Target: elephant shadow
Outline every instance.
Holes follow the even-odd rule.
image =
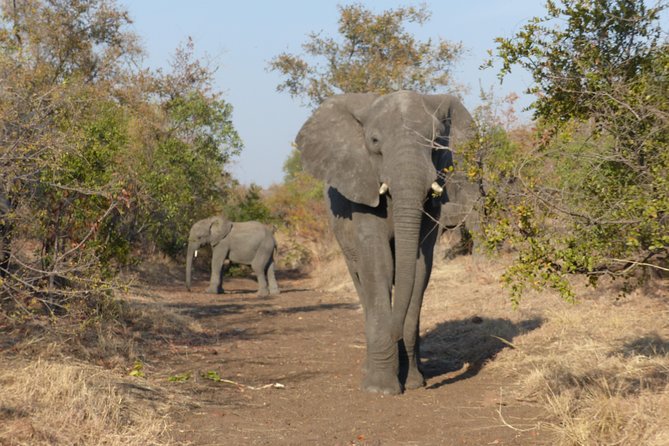
[[[512,341],[517,336],[539,328],[543,323],[545,319],[535,317],[516,322],[503,318],[488,318],[476,316],[465,319],[442,322],[422,336],[420,345],[421,363],[421,369],[426,379],[439,377],[447,375],[441,380],[427,387],[432,389],[476,376],[486,363],[494,359],[499,352],[506,348],[514,348]]]

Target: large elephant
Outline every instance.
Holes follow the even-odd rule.
[[[301,150],[303,166],[310,173],[326,183],[325,193],[334,232],[343,253],[364,311],[367,348],[366,373],[361,387],[366,391],[392,394],[423,386],[425,382],[419,367],[419,316],[424,292],[430,276],[442,202],[444,179],[443,171],[452,161],[448,148],[468,137],[472,122],[471,116],[458,99],[449,95],[423,95],[413,92],[402,91],[384,95],[361,93],[338,95],[325,100],[302,127],[296,139],[297,148]]]
[[[232,262],[251,266],[257,278],[259,296],[265,296],[269,294],[280,294],[275,275],[274,255],[277,248],[272,229],[261,223],[255,221],[243,222],[232,222],[223,216],[219,215],[200,220],[191,227],[188,244],[186,272],[186,285],[189,292],[191,288],[191,274],[193,258],[198,248],[207,243],[211,244],[212,248],[211,273],[210,284],[206,292],[216,294],[223,293],[224,261],[228,260]]]

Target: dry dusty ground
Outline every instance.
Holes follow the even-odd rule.
[[[334,262],[314,279],[280,276],[281,296],[257,298],[253,279],[226,280],[226,294],[215,296],[202,293],[207,286],[202,275],[191,293],[185,292],[182,267],[161,265],[141,272],[145,280],[130,289],[127,323],[91,337],[89,346],[80,335],[51,344],[49,330],[24,336],[18,329],[0,336],[0,446],[49,445],[360,445],[623,445],[666,446],[669,442],[669,427],[663,414],[669,413],[669,288],[667,279],[622,296],[619,284],[603,284],[596,290],[577,286],[578,304],[568,304],[546,292],[529,296],[514,310],[498,280],[508,259],[462,258],[436,265],[422,310],[422,352],[427,388],[389,397],[359,391],[364,354],[363,317],[344,265]]]
[[[472,259],[462,259],[438,267],[427,294],[423,312],[423,355],[428,387],[393,397],[363,393],[359,389],[365,350],[361,310],[344,268],[334,268],[326,286],[337,291],[319,291],[307,280],[281,279],[282,295],[265,298],[255,297],[253,280],[236,279],[227,283],[225,295],[213,296],[203,293],[207,283],[198,282],[193,293],[186,293],[180,281],[151,288],[131,299],[146,306],[164,306],[198,321],[197,332],[169,335],[161,352],[145,360],[144,371],[148,382],[162,386],[171,377],[190,375],[190,379],[170,385],[186,402],[174,416],[174,437],[179,443],[199,445],[296,445],[307,444],[342,445],[520,445],[550,444],[537,424],[540,411],[537,405],[509,397],[514,383],[502,374],[483,366],[518,336],[540,327],[541,319],[530,312],[512,310],[495,277],[487,277]]]

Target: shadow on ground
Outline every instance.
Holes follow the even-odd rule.
[[[653,333],[628,342],[618,351],[614,354],[621,354],[626,357],[643,356],[650,358],[669,355],[669,340],[663,338],[657,334]]]
[[[449,375],[440,381],[430,385],[428,388],[436,388],[458,381],[476,376],[483,366],[505,348],[513,348],[513,339],[517,336],[536,329],[540,327],[544,320],[538,317],[532,318],[517,322],[500,318],[484,318],[476,316],[472,318],[442,322],[422,337],[421,344],[422,372],[427,379]]]
[[[239,314],[247,312],[264,316],[275,316],[283,314],[289,314],[306,313],[322,311],[328,311],[341,309],[348,310],[357,310],[360,305],[352,303],[321,303],[317,304],[292,307],[281,307],[274,304],[280,296],[275,296],[256,298],[239,299],[236,301],[228,301],[218,304],[214,303],[206,304],[168,304],[166,306],[175,310],[180,313],[196,319],[202,319],[232,314]]]
[[[166,344],[177,346],[203,347],[242,340],[256,340],[277,334],[273,324],[267,323],[269,318],[318,312],[325,314],[331,311],[357,311],[360,305],[351,303],[315,303],[311,305],[291,306],[283,306],[281,296],[256,297],[252,296],[238,297],[234,295],[212,295],[211,301],[176,302],[172,303],[150,302],[136,302],[132,304],[134,316],[130,325],[130,330],[136,333],[135,339],[143,341],[146,345],[153,344],[159,349]],[[305,329],[298,325],[280,328],[282,333],[297,333]],[[222,325],[220,318],[225,318],[229,323]]]

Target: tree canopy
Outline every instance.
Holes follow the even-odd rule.
[[[305,100],[311,106],[316,106],[329,96],[339,93],[372,92],[383,93],[405,89],[426,92],[433,91],[440,87],[454,87],[450,69],[462,51],[462,45],[441,40],[420,42],[404,28],[409,24],[421,25],[430,19],[430,13],[425,4],[419,7],[401,7],[376,14],[359,4],[339,6],[338,38],[323,36],[319,33],[311,33],[303,47],[304,55],[283,53],[273,58],[268,67],[287,78],[276,88],[280,91],[287,91],[291,96]]]
[[[212,86],[212,70],[195,58],[192,41],[177,49],[169,73],[138,68],[142,52],[135,35],[129,31],[130,17],[112,0],[26,0],[1,2],[0,19],[0,193],[11,200],[11,210],[5,218],[12,228],[12,258],[9,273],[0,282],[0,306],[18,304],[24,296],[37,296],[51,311],[72,309],[80,298],[105,289],[118,267],[132,262],[143,252],[161,251],[174,256],[181,250],[191,222],[221,208],[231,180],[225,168],[243,146],[231,120],[232,108]]]
[[[487,232],[494,240],[509,239],[519,250],[518,260],[505,277],[517,299],[528,286],[551,286],[568,298],[574,297],[566,277],[573,273],[586,274],[593,283],[602,275],[628,276],[643,267],[666,269],[669,246],[669,90],[669,43],[661,26],[660,13],[668,7],[664,0],[649,8],[643,0],[549,0],[546,4],[546,16],[533,18],[512,37],[497,39],[496,59],[502,62],[501,77],[518,68],[527,69],[535,80],[528,92],[537,97],[531,107],[538,127],[533,149],[514,156],[513,175],[518,185],[516,193],[502,201],[489,200],[489,211],[496,219]]]

